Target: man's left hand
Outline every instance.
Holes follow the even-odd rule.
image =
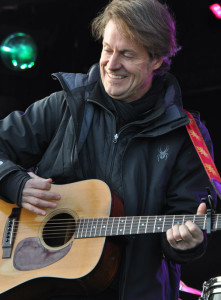
[[[184,223],[186,224],[178,225],[179,224],[174,225],[171,229],[168,229],[166,235],[167,235],[167,239],[169,243],[173,248],[183,250],[187,250],[195,247],[201,243],[204,239],[203,233],[201,229],[194,223],[192,221],[188,221]],[[198,208],[197,213],[198,215],[202,214],[206,214],[206,205],[205,203],[201,203]]]

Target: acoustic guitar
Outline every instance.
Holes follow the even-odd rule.
[[[15,298],[25,300],[45,299],[54,294],[90,294],[102,291],[110,284],[118,269],[121,253],[121,244],[116,236],[164,232],[175,224],[182,224],[189,220],[194,221],[202,230],[207,228],[207,215],[139,216],[124,216],[123,206],[119,198],[111,192],[109,188],[102,180],[87,180],[63,185],[52,185],[52,191],[61,194],[61,200],[57,201],[57,209],[46,209],[46,216],[40,216],[18,207],[0,200],[0,236],[2,243],[0,250],[0,299],[7,300]],[[213,214],[213,231],[220,228],[219,215]]]

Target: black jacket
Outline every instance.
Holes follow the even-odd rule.
[[[96,97],[94,88],[99,77],[98,65],[94,65],[89,74],[75,74],[59,73],[52,75],[58,79],[63,87],[63,91],[55,93],[31,105],[22,116],[17,112],[12,113],[0,123],[0,179],[14,171],[35,168],[37,174],[45,178],[52,177],[55,183],[66,183],[81,180],[95,178],[105,181],[114,192],[124,201],[125,215],[194,214],[202,197],[206,197],[206,188],[209,184],[206,173],[188,136],[185,126],[189,121],[182,107],[180,91],[175,78],[169,73],[165,75],[165,93],[161,94],[152,110],[147,112],[143,119],[124,125],[117,133],[115,117]],[[205,247],[201,245],[190,251],[176,251],[166,242],[165,234],[134,235],[125,242],[125,250],[120,277],[120,299],[130,300],[157,299],[177,300],[180,275],[180,263],[194,259],[202,255]],[[207,131],[198,119],[199,125],[209,148],[212,152],[212,145]]]

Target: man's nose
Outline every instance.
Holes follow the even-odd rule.
[[[108,68],[112,70],[117,69],[118,69],[122,66],[121,65],[119,54],[115,53],[113,53],[110,58],[108,62]]]

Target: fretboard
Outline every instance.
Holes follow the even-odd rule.
[[[197,225],[204,231],[207,227],[207,215],[165,215],[163,216],[140,216],[118,217],[99,218],[81,219],[78,220],[77,227],[75,234],[75,238],[105,237],[108,236],[133,235],[136,234],[155,233],[166,232],[170,228],[176,224],[184,224],[188,219]],[[211,230],[214,231],[221,229],[221,214],[212,214],[212,226]]]

